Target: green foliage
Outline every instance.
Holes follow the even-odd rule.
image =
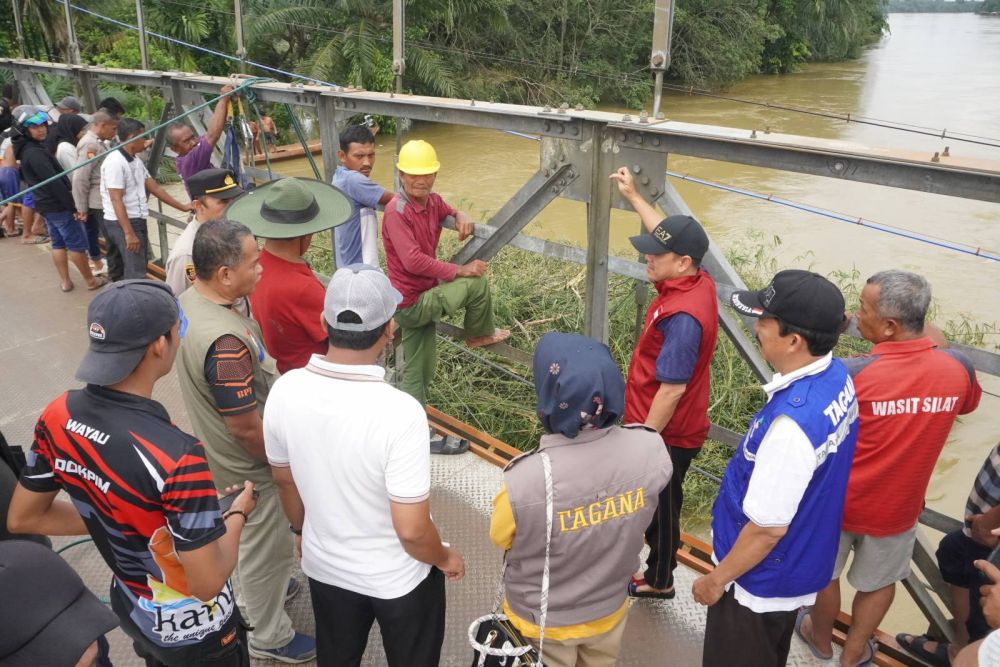
[[[138,36],[137,32],[119,35],[111,41],[107,50],[96,51],[88,60],[94,65],[115,68],[138,69],[142,67]],[[161,46],[157,40],[148,40],[147,48],[149,68],[153,70],[166,71],[176,68],[176,64],[173,57]]]

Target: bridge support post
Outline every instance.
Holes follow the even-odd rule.
[[[322,150],[324,180],[328,183],[332,182],[334,174],[339,163],[337,156],[339,148],[339,132],[337,122],[338,113],[335,109],[335,99],[330,97],[321,95],[318,100],[317,107],[317,118],[319,125]],[[329,230],[331,254],[331,265],[330,269],[331,275],[336,269],[336,262],[335,253],[336,245],[334,229]]]
[[[21,59],[26,58],[26,54],[25,43],[21,18],[21,4],[20,0],[12,0],[12,5],[18,51]]]
[[[596,123],[588,123],[584,141],[589,141],[592,164],[589,187],[591,200],[587,203],[587,266],[585,290],[584,334],[606,344],[608,340],[608,258],[612,193],[612,183],[608,177],[612,169],[612,143],[607,125]]]
[[[77,78],[77,85],[81,94],[85,108],[92,111],[96,111],[99,98],[96,86],[92,76],[85,66],[76,70]]]

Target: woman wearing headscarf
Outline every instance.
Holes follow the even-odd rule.
[[[602,667],[616,664],[628,610],[626,591],[646,529],[655,511],[658,494],[667,484],[672,472],[672,463],[657,433],[641,425],[619,427],[615,424],[624,411],[624,379],[605,346],[578,334],[550,333],[543,336],[535,350],[533,365],[538,415],[545,432],[537,449],[510,462],[504,473],[504,484],[494,501],[490,532],[492,541],[506,551],[504,612],[523,636],[537,646],[540,634],[542,585],[546,548],[546,486],[541,453],[546,453],[550,463],[553,495],[547,615],[544,632],[544,664],[550,667],[573,666]]]
[[[77,159],[76,145],[88,125],[88,121],[80,115],[74,114],[62,114],[56,122],[49,144],[57,160],[64,170],[70,169],[76,165]]]

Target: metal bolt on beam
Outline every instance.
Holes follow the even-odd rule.
[[[655,115],[655,119],[658,120],[665,120],[665,114],[662,112],[658,111]]]
[[[934,152],[934,154],[931,159],[931,162],[940,162],[940,155],[938,152]]]
[[[751,138],[757,138],[757,134],[755,129],[751,131],[750,139]]]
[[[622,117],[622,122],[632,122],[632,117],[628,114],[624,114]]]
[[[766,134],[770,134],[770,130],[769,126],[766,126],[764,130],[765,135]]]
[[[476,106],[476,102],[473,98],[471,101],[470,99],[470,106],[474,107]]]
[[[584,108],[582,104],[578,104],[574,106],[576,111],[580,111],[584,110]]]
[[[644,110],[640,112],[639,117],[639,123],[642,124],[648,124],[649,119],[648,117],[648,113]]]
[[[942,154],[942,157],[950,157],[950,147],[946,146]]]
[[[550,105],[545,105],[543,108],[543,113],[551,113],[552,111],[552,109]]]

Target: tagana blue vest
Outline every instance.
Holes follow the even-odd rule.
[[[815,451],[817,466],[787,532],[763,561],[735,581],[742,587],[756,597],[797,597],[817,592],[829,584],[837,555],[846,488],[858,433],[858,408],[854,388],[845,366],[835,357],[824,371],[801,378],[775,393],[753,420],[750,428],[728,465],[712,512],[713,546],[716,558],[720,561],[728,554],[742,529],[749,521],[742,509],[758,450],[771,424],[782,414],[790,418],[804,431]]]

